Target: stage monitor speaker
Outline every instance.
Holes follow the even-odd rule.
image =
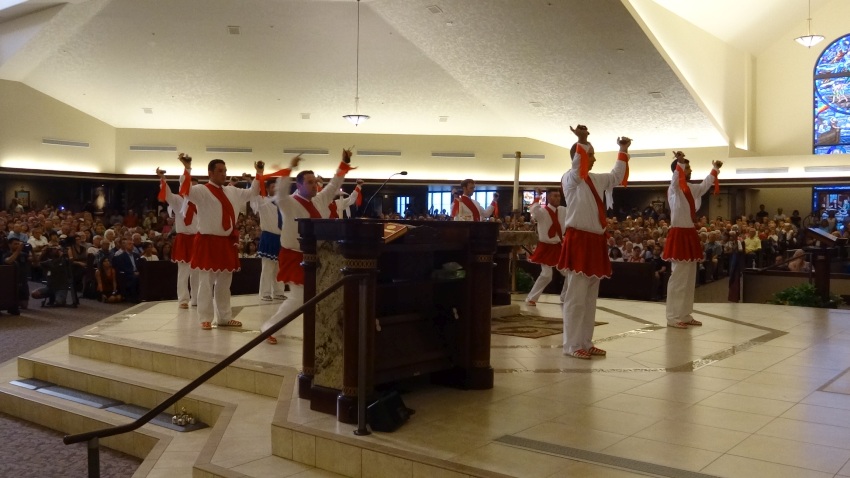
[[[367,407],[367,417],[368,423],[373,431],[388,432],[394,431],[410,418],[412,411],[405,406],[398,392],[393,391],[378,399]]]

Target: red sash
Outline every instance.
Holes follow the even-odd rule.
[[[461,195],[460,199],[464,204],[472,213],[473,217],[473,221],[478,222],[481,220],[479,211],[477,207],[473,201],[467,196]]]
[[[603,230],[607,229],[607,219],[606,214],[605,207],[594,185],[589,176],[586,176],[584,179],[585,183],[589,186],[597,205],[597,210],[600,224]]]
[[[551,209],[547,204],[544,209],[548,212],[552,222],[548,232],[550,238],[557,236],[562,239],[563,235],[560,223],[556,212]]]
[[[313,203],[297,194],[292,194],[292,197],[300,203],[305,209],[308,213],[311,218],[323,218]]]
[[[330,213],[329,218],[334,219],[339,219],[339,218],[336,201],[332,200],[329,205],[329,207]]]
[[[679,187],[686,199],[689,205],[689,209],[692,221],[695,225],[697,221],[695,206],[695,201],[693,197],[692,193],[687,183],[687,180],[684,172],[681,166],[677,162],[676,169],[679,174]]]
[[[183,219],[184,225],[189,226],[191,225],[194,216],[197,211],[197,207],[194,203],[190,202],[187,208],[186,214]]]
[[[234,235],[238,237],[238,230],[236,227],[235,216],[235,212],[231,203],[223,191],[223,187],[217,187],[211,183],[207,183],[205,186],[222,205],[222,220],[221,224],[224,231],[231,230],[231,235]]]

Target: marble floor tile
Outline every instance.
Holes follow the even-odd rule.
[[[730,450],[728,454],[811,470],[829,473],[837,473],[850,459],[850,450],[811,444],[779,438],[757,435],[752,435]]]

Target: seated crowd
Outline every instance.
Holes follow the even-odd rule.
[[[125,216],[111,210],[98,215],[87,211],[76,212],[47,205],[34,211],[18,208],[0,212],[0,256],[5,264],[17,263],[19,272],[19,294],[22,305],[31,292],[28,281],[44,283],[46,291],[33,290],[34,297],[48,299],[53,306],[56,291],[72,290],[86,298],[107,302],[138,301],[138,282],[137,261],[171,260],[173,233],[173,219],[166,210],[149,210],[141,218],[131,209]],[[258,217],[249,209],[238,218],[241,257],[255,257],[260,233]],[[76,295],[69,300],[76,302]],[[46,292],[51,297],[42,297]]]

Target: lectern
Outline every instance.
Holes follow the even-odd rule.
[[[375,386],[426,374],[435,383],[467,389],[488,389],[493,387],[493,370],[490,364],[490,314],[492,299],[493,261],[498,235],[498,224],[492,223],[426,221],[394,221],[407,227],[407,232],[388,244],[384,240],[384,220],[357,220],[299,219],[300,244],[304,252],[305,302],[345,275],[368,273],[371,277],[367,286],[366,310],[368,329],[366,340],[367,384],[357,382],[358,350],[358,283],[348,284],[304,314],[303,368],[298,381],[299,396],[310,401],[311,409],[335,415],[340,422],[356,423],[357,387],[366,386],[368,394]]]
[[[831,249],[846,245],[847,239],[834,236],[818,228],[808,227],[805,232],[806,237],[813,239],[819,242],[820,248],[813,248],[813,257],[812,264],[814,268],[814,277],[815,287],[823,302],[829,301],[830,281],[830,273],[831,271],[829,253]]]

